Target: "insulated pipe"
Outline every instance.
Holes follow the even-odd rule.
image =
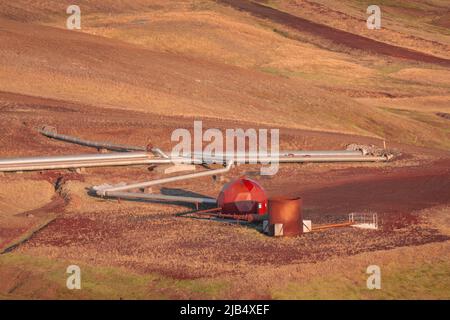
[[[160,179],[144,182],[138,183],[122,186],[116,187],[100,188],[96,190],[97,195],[102,196],[106,196],[110,195],[110,192],[124,191],[132,189],[137,189],[144,188],[156,185],[178,181],[202,177],[225,173],[232,169],[233,163],[234,162],[230,161],[225,168],[213,170],[209,170],[196,173],[178,176]]]
[[[214,163],[226,163],[228,159],[213,157],[203,157],[203,159],[193,159],[177,157],[169,157],[159,149],[155,148],[154,151],[163,157],[152,157],[149,153],[143,152],[131,152],[121,153],[117,152],[104,154],[87,154],[63,156],[33,157],[0,159],[0,171],[25,171],[38,170],[59,169],[83,167],[117,166],[130,165],[171,164],[178,164],[189,163],[193,164]],[[274,156],[258,157],[253,155],[247,156],[239,155],[230,160],[239,163],[261,163],[265,164],[270,163],[293,163],[316,162],[367,162],[386,161],[390,160],[393,156],[381,156],[345,155],[338,156],[326,155],[320,156],[316,155],[292,156],[285,156],[286,152],[281,152],[279,157]]]
[[[101,142],[86,140],[71,136],[60,134],[57,133],[55,128],[47,126],[43,126],[39,131],[43,135],[51,138],[71,143],[92,147],[99,149],[105,149],[113,151],[125,152],[130,151],[146,151],[147,148],[140,146],[134,146],[110,143],[111,142]],[[331,156],[362,155],[362,152],[358,150],[314,150],[310,151],[306,150],[299,150],[295,151],[283,151],[270,155],[274,157],[287,156]],[[162,157],[168,159],[168,155],[158,148],[151,148],[151,152],[154,154]],[[244,156],[258,156],[253,153],[237,152],[239,153],[232,153],[231,155],[240,157]],[[226,153],[221,154],[217,154],[213,157],[221,158],[230,156]],[[193,152],[192,154],[194,158],[198,157],[202,158],[202,153]],[[191,155],[187,155],[188,158],[192,158]]]
[[[199,161],[177,158],[170,158],[166,159],[145,157],[118,157],[104,158],[105,155],[93,155],[87,158],[82,157],[72,156],[66,158],[58,157],[58,159],[50,157],[42,158],[42,162],[39,158],[14,159],[0,160],[0,172],[17,171],[49,170],[56,169],[64,169],[86,167],[101,167],[114,166],[162,164],[171,164],[192,163],[196,164],[207,163],[223,163],[223,159],[206,159]],[[356,157],[352,156],[330,157],[312,157],[286,157],[274,158],[270,157],[262,158],[238,158],[234,160],[238,163],[254,164],[261,163],[265,164],[270,163],[304,163],[315,162],[319,163],[324,162],[378,162],[387,161],[391,158],[384,156],[362,156]]]
[[[353,155],[355,156],[362,155],[362,152],[358,150],[306,150],[294,151],[296,150],[292,151],[283,151],[279,152],[280,155],[284,155],[289,156],[293,155],[296,156],[304,156],[308,155],[321,156],[340,156]]]
[[[278,157],[289,156],[359,156],[363,155],[361,151],[357,150],[297,150],[292,151],[280,151],[276,153],[272,153],[268,151],[266,153],[268,157],[273,157],[280,156]],[[237,157],[235,156],[241,157],[245,156],[249,157],[255,157],[260,156],[258,152],[234,152],[229,153],[225,152],[226,153],[218,153],[208,157],[219,158],[226,158],[230,156]],[[188,159],[192,156],[203,157],[203,153],[194,152],[194,153],[185,155]]]
[[[233,160],[237,163],[268,163],[272,162],[287,163],[320,162],[368,162],[387,161],[392,158],[388,156],[361,156],[363,155],[355,156],[351,155],[345,156],[312,156],[286,156],[274,157],[270,156],[262,157],[235,157],[229,160]],[[203,161],[207,163],[219,163],[227,161],[228,159],[219,158],[211,157],[204,157]]]
[[[61,169],[79,168],[94,167],[102,167],[125,166],[138,165],[161,164],[175,164],[178,162],[176,161],[160,159],[151,160],[145,159],[132,159],[128,160],[124,159],[110,159],[112,160],[89,161],[78,161],[72,162],[72,161],[38,164],[14,165],[4,166],[0,166],[0,172],[28,171],[52,170]]]
[[[114,152],[113,153],[101,154],[87,154],[75,155],[55,156],[33,157],[0,159],[0,172],[13,171],[25,171],[42,170],[59,169],[83,167],[121,166],[126,165],[170,164],[185,163],[187,159],[171,158],[154,158],[149,153],[143,152],[128,152],[124,153]]]
[[[319,157],[311,156],[300,157],[280,157],[278,161],[281,163],[302,162],[368,162],[387,161],[391,159],[391,157],[385,156],[317,156]],[[265,162],[269,162],[272,160],[277,161],[277,159],[266,157],[268,158],[263,158],[258,161]]]
[[[148,153],[144,152],[135,152],[123,153],[115,152],[117,153],[95,154],[66,155],[58,156],[29,157],[17,158],[12,158],[0,159],[0,166],[12,165],[16,165],[20,164],[25,165],[38,164],[55,163],[59,162],[80,161],[99,161],[106,160],[125,159],[129,160],[134,159],[149,159]]]
[[[90,147],[94,147],[98,149],[103,149],[120,152],[141,151],[151,151],[154,155],[163,157],[164,158],[170,158],[163,151],[158,148],[153,148],[137,146],[131,146],[127,145],[115,144],[108,142],[101,142],[85,140],[76,137],[60,134],[57,133],[55,128],[47,129],[49,127],[45,126],[38,131],[45,136],[56,139],[62,141],[76,144]]]
[[[40,157],[18,158],[12,158],[0,160],[0,171],[26,171],[41,170],[62,169],[86,167],[118,166],[129,165],[138,165],[148,163],[150,157],[145,153],[111,153],[107,154],[91,154],[68,156]]]
[[[128,192],[119,192],[121,191],[113,192],[107,191],[107,197],[111,197],[123,199],[140,200],[157,200],[179,202],[183,202],[201,204],[215,204],[217,203],[216,199],[209,198],[193,197],[181,196],[177,196],[157,194],[136,193]]]
[[[145,151],[146,149],[145,147],[131,146],[118,144],[114,144],[109,142],[98,142],[86,140],[70,136],[57,133],[49,130],[45,130],[46,127],[43,128],[38,131],[45,136],[62,141],[76,144],[90,147],[94,147],[98,149],[105,149],[109,150],[122,152],[135,151]]]
[[[4,167],[0,167],[0,172],[30,171],[50,170],[65,169],[77,168],[100,167],[123,166],[142,165],[144,161],[119,160],[109,161],[85,162],[70,162],[55,164],[38,165],[18,166]]]

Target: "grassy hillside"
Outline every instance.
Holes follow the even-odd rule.
[[[184,115],[247,120],[273,126],[281,126],[353,133],[367,135],[420,145],[431,145],[446,149],[450,144],[446,120],[436,115],[450,95],[450,84],[447,71],[442,67],[389,59],[358,52],[341,50],[312,42],[292,30],[212,1],[175,1],[171,2],[142,0],[130,3],[125,1],[81,1],[82,15],[82,32],[65,30],[65,3],[50,0],[37,3],[20,0],[13,3],[0,4],[2,50],[0,54],[3,66],[0,75],[0,90],[77,102],[98,106],[136,110],[167,115]],[[301,15],[327,3],[305,2],[303,9],[298,12],[299,3],[270,1],[270,5]],[[392,108],[408,108],[407,98],[414,100],[418,95],[425,105],[434,104],[437,96],[443,102],[433,108],[414,105],[416,114],[392,112]],[[333,11],[319,10],[326,19],[333,19]],[[352,8],[356,3],[345,2],[343,9]]]

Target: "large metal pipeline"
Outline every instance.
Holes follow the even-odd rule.
[[[113,197],[127,199],[139,199],[160,200],[186,202],[199,203],[212,203],[210,199],[190,197],[169,196],[163,195],[139,193],[125,192],[126,191],[136,189],[142,189],[157,185],[202,177],[222,174],[230,171],[235,161],[229,161],[226,167],[220,169],[203,171],[201,172],[178,176],[124,185],[114,186],[108,185],[94,186],[92,189],[96,195],[103,197]],[[290,162],[308,162],[312,161],[319,162],[346,161],[387,161],[386,157],[349,156],[343,156],[337,157],[327,156],[317,157],[319,156],[303,157],[296,156],[292,157],[288,156],[277,159],[272,158],[254,159],[261,162],[265,160],[269,161]]]
[[[114,192],[106,191],[106,197],[110,197],[114,198],[134,200],[151,200],[155,201],[156,200],[172,202],[179,202],[201,204],[215,204],[217,203],[216,199],[200,197],[178,196],[158,194],[153,194],[133,192],[119,192],[121,191]]]
[[[218,169],[214,170],[209,170],[196,173],[172,177],[165,178],[143,182],[125,185],[117,186],[97,186],[93,188],[97,195],[102,196],[110,196],[115,192],[130,190],[135,189],[140,189],[162,184],[179,181],[202,177],[216,175],[225,173],[230,171],[234,163],[230,161],[225,168]]]
[[[315,162],[380,162],[387,161],[392,158],[388,156],[364,156],[360,154],[358,155],[340,155],[336,156],[330,155],[317,156],[313,155],[295,156],[265,156],[255,157],[241,156],[227,158],[223,159],[222,158],[203,156],[203,162],[208,163],[220,163],[225,162],[231,159],[237,163],[265,164],[270,162],[279,163],[292,163]]]
[[[250,155],[238,155],[229,159],[225,158],[203,156],[201,159],[195,159],[176,157],[170,157],[160,150],[160,157],[155,157],[151,154],[146,152],[131,152],[121,153],[117,152],[104,154],[85,154],[77,155],[16,158],[0,159],[0,172],[13,171],[27,171],[91,167],[114,166],[136,165],[165,164],[172,164],[189,163],[193,164],[212,163],[221,163],[225,164],[230,160],[240,164],[246,164],[288,163],[323,162],[368,162],[387,161],[391,158],[388,156],[364,156],[360,153],[344,155],[337,151],[335,156],[330,150],[326,155],[309,154],[305,151],[304,155],[292,155],[285,152],[280,152],[279,156],[267,156],[261,157]]]
[[[299,156],[359,156],[363,155],[361,151],[357,150],[294,150],[292,151],[281,151],[274,153],[266,152],[266,156],[276,157]],[[216,158],[220,159],[225,158],[225,159],[231,156],[242,157],[256,157],[261,156],[264,152],[233,152],[228,153],[217,153],[212,156],[207,156],[211,158]],[[196,157],[200,158],[204,157],[204,153],[194,152],[186,155],[187,158],[191,158]]]
[[[19,158],[0,159],[0,171],[24,171],[43,170],[60,169],[109,166],[138,165],[147,163],[149,159],[148,154],[143,152],[135,153],[118,153],[96,154],[88,154],[64,156],[33,157]]]
[[[81,162],[82,161],[90,161],[94,160],[101,161],[99,160],[124,159],[148,159],[148,154],[145,152],[131,152],[127,153],[116,153],[94,154],[67,155],[55,156],[26,157],[18,158],[12,158],[0,159],[0,166],[13,165],[20,165],[39,164],[54,163],[58,162],[75,161]]]
[[[60,134],[57,133],[55,128],[49,128],[48,126],[44,126],[44,127],[38,131],[43,135],[54,139],[85,146],[92,147],[99,149],[104,149],[108,150],[121,152],[136,151],[145,151],[146,149],[145,147],[124,145],[107,142],[99,142],[86,140],[71,136]]]
[[[132,192],[125,192],[131,190],[142,189],[157,185],[202,177],[222,174],[230,171],[235,161],[228,160],[226,168],[210,170],[184,175],[136,183],[115,186],[107,185],[94,186],[91,190],[98,196],[126,199],[158,200],[194,203],[198,204],[202,203],[215,204],[216,200],[208,198],[175,196],[156,194],[151,194]],[[271,157],[261,158],[252,159],[260,163],[265,161],[292,162],[313,162],[356,161],[387,161],[388,157],[372,157],[357,155],[349,155],[336,157],[334,156],[284,156],[277,158]],[[240,160],[252,160],[245,157]],[[185,161],[189,159],[181,159]],[[166,161],[169,159],[162,159]],[[180,160],[178,157],[176,160]]]
[[[48,126],[44,126],[38,131],[45,136],[62,141],[100,149],[104,149],[121,152],[128,151],[147,151],[147,147],[126,145],[107,142],[102,142],[87,140],[72,136],[57,133],[56,128]],[[270,157],[299,156],[358,156],[362,155],[362,152],[357,150],[315,150],[311,151],[299,150],[293,151],[283,151],[276,153],[271,153]],[[258,157],[258,153],[236,152],[231,155],[240,158],[245,157],[249,157],[253,158]],[[200,159],[204,158],[202,153],[194,152],[191,154],[187,154],[182,158]],[[168,159],[168,155],[158,148],[151,148],[151,152],[156,155]],[[231,157],[226,153],[219,153],[209,158],[228,159]]]
[[[103,149],[118,152],[146,151],[152,152],[155,156],[159,156],[164,158],[168,158],[170,157],[158,148],[138,146],[125,145],[121,144],[117,144],[109,142],[102,142],[86,140],[79,138],[62,134],[57,134],[56,128],[45,126],[39,130],[42,135],[58,140],[84,146],[93,147],[97,149]]]

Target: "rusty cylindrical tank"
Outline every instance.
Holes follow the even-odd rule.
[[[221,191],[217,199],[218,205],[222,210],[222,214],[241,215],[255,214],[262,215],[266,214],[267,210],[267,197],[264,190],[256,181],[243,177],[242,177],[225,185]]]
[[[302,210],[302,199],[298,197],[293,198],[277,198],[269,199],[268,204],[269,222],[271,233],[276,236],[297,236],[303,233]]]

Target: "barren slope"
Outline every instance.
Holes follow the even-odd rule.
[[[412,135],[419,136],[421,142],[437,141],[440,146],[448,143],[444,132],[430,131],[427,124],[390,114],[376,108],[364,107],[353,101],[310,85],[305,79],[291,79],[195,58],[189,58],[175,54],[155,52],[117,41],[75,32],[2,20],[0,35],[2,43],[0,54],[3,65],[0,75],[0,89],[6,91],[86,103],[95,106],[111,107],[169,115],[179,114],[245,120],[275,125],[376,135],[388,138],[407,139]]]
[[[450,50],[450,39],[449,26],[450,8],[446,0],[380,0],[375,3],[368,0],[345,0],[337,2],[332,0],[295,0],[285,1],[275,0],[271,1],[263,0],[255,0],[257,2],[311,21],[379,41],[427,53],[448,59]],[[366,26],[366,20],[368,16],[366,12],[367,7],[373,4],[377,5],[381,8],[382,30],[369,30]]]
[[[300,31],[309,33],[319,37],[322,37],[335,43],[344,45],[350,48],[399,58],[443,65],[444,66],[450,66],[450,60],[422,53],[415,50],[407,49],[400,47],[373,40],[369,38],[347,32],[301,18],[291,14],[263,5],[250,1],[226,0],[220,0],[221,2],[232,6],[238,9],[249,12],[259,17],[269,19],[273,21],[290,27]]]
[[[105,199],[89,196],[86,189],[95,184],[151,180],[162,176],[163,167],[92,168],[80,173],[65,170],[0,174],[0,247],[28,238],[29,233],[55,217],[52,223],[11,252],[0,257],[0,298],[280,298],[314,297],[377,298],[448,297],[450,168],[450,142],[449,119],[450,80],[448,67],[421,62],[441,62],[448,58],[448,33],[445,28],[445,0],[380,1],[386,8],[386,29],[374,34],[363,30],[366,1],[346,0],[337,2],[326,0],[252,1],[78,0],[82,10],[82,31],[65,31],[67,2],[56,0],[0,2],[0,157],[48,154],[68,154],[96,152],[88,148],[49,139],[35,131],[42,124],[54,125],[60,132],[88,139],[136,145],[152,144],[170,151],[170,134],[177,128],[192,129],[193,120],[203,120],[205,129],[280,127],[280,149],[341,149],[351,142],[382,145],[381,137],[387,139],[388,147],[402,152],[393,162],[361,163],[285,164],[274,177],[258,177],[259,166],[239,166],[219,179],[206,178],[166,185],[156,193],[217,196],[224,183],[245,174],[259,181],[269,194],[302,196],[304,217],[316,224],[346,221],[348,213],[366,211],[379,213],[381,231],[341,228],[292,238],[269,238],[254,228],[179,217],[175,214],[192,210],[193,206]],[[65,290],[66,266],[75,263],[83,268],[83,290]],[[383,289],[367,292],[365,273],[368,263],[383,267]],[[226,2],[252,10],[241,11],[222,3]],[[297,27],[311,27],[308,37]],[[258,6],[257,1],[285,12]],[[412,22],[411,15],[425,16]],[[396,58],[406,53],[411,60]]]

